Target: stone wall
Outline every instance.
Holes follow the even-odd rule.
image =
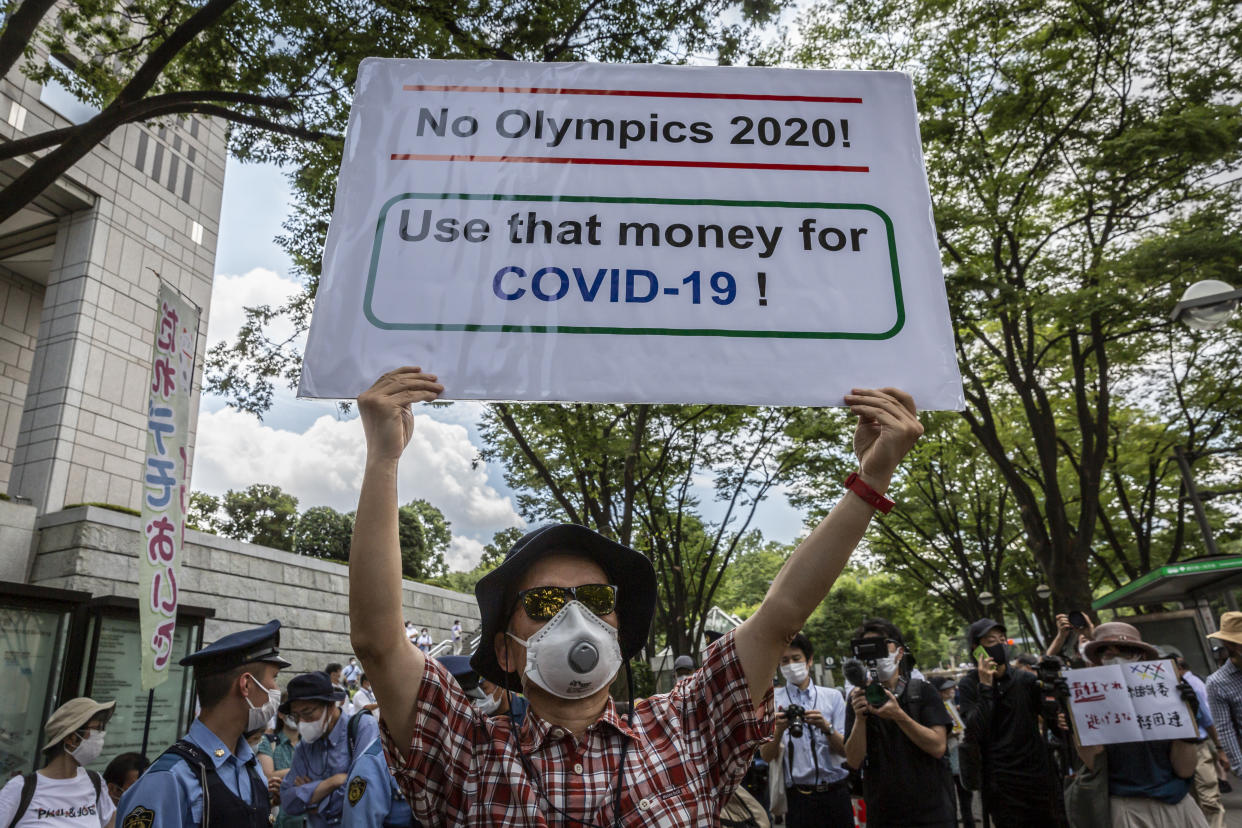
[[[317,669],[332,661],[345,662],[350,654],[348,611],[348,571],[344,564],[298,555],[191,530],[187,533],[179,583],[181,603],[214,608],[217,615],[206,622],[204,641],[208,644],[221,636],[277,617],[282,623],[281,651],[293,664],[285,676]],[[40,534],[30,584],[87,591],[97,597],[110,594],[136,596],[140,531],[140,518],[96,507],[76,507],[39,518]],[[468,640],[477,632],[479,615],[473,596],[405,580],[404,593],[405,618],[428,628],[436,642],[449,637],[453,621],[460,618]]]
[[[34,506],[0,500],[0,580],[25,584],[30,568],[37,515],[37,511]]]
[[[7,491],[35,350],[35,346],[43,303],[44,287],[29,280],[0,268],[0,491]]]
[[[21,355],[26,386],[12,403],[22,407],[19,415],[7,411],[0,441],[0,471],[7,494],[29,498],[42,512],[54,512],[77,502],[104,502],[137,508],[141,501],[152,349],[159,286],[166,282],[202,309],[190,430],[192,449],[212,287],[225,166],[228,123],[198,115],[152,124],[127,124],[113,131],[0,231],[0,249],[14,230],[51,227],[53,243],[37,279],[46,286],[39,305],[33,355]],[[55,109],[48,87],[33,82],[16,67],[0,80],[0,141],[18,139],[71,125],[63,101]],[[16,159],[0,168],[0,187],[24,162]],[[47,56],[40,44],[31,59],[38,64]],[[55,14],[74,4],[59,0]]]

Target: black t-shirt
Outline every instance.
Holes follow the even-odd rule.
[[[960,709],[967,728],[966,739],[980,744],[984,757],[985,786],[993,787],[1008,787],[1023,779],[1047,779],[1052,772],[1051,761],[1039,727],[1040,699],[1037,677],[1031,673],[1010,668],[988,688],[979,681],[977,671],[968,673],[959,681]]]
[[[955,816],[952,794],[952,779],[946,757],[934,758],[907,737],[896,722],[871,715],[866,718],[867,752],[862,776],[868,827],[930,825],[953,824]],[[898,698],[898,704],[922,726],[952,728],[952,720],[937,691],[924,681],[913,678]],[[851,704],[846,712],[846,734],[854,727],[854,712]]]

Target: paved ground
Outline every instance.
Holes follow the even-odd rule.
[[[1222,800],[1226,809],[1226,828],[1242,828],[1242,780],[1235,778],[1232,780],[1233,786],[1233,792],[1228,794],[1222,794]],[[974,810],[978,826],[982,825],[979,797],[977,793],[973,800]]]
[[[1222,800],[1226,809],[1226,823],[1229,828],[1242,828],[1242,780],[1232,779],[1233,792],[1229,794],[1222,794]]]

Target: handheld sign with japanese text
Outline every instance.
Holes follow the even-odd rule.
[[[1198,738],[1198,727],[1194,717],[1179,693],[1177,675],[1172,661],[1144,661],[1064,671],[1070,691],[1069,703],[1080,744],[1086,746],[1141,741]]]
[[[360,70],[299,393],[311,397],[354,397],[386,370],[412,363],[437,373],[446,386],[444,398],[837,405],[852,387],[894,385],[908,389],[923,408],[961,408],[962,393],[920,145],[911,82],[905,74],[734,68],[391,60],[374,59]]]

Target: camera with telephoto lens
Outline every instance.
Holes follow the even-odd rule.
[[[784,710],[788,724],[788,729],[793,738],[802,738],[805,722],[805,708],[799,705],[790,703]]]
[[[1052,747],[1059,775],[1067,776],[1073,773],[1073,759],[1068,734],[1061,731],[1058,724],[1060,714],[1064,713],[1067,721],[1069,717],[1067,685],[1060,672],[1065,665],[1060,657],[1044,655],[1038,662],[1036,669],[1040,694],[1041,712],[1046,740]]]
[[[1063,664],[1059,657],[1045,655],[1039,659],[1036,670],[1040,688],[1042,713],[1046,719],[1054,719],[1056,715],[1061,709],[1061,697],[1058,688],[1058,681]]]

